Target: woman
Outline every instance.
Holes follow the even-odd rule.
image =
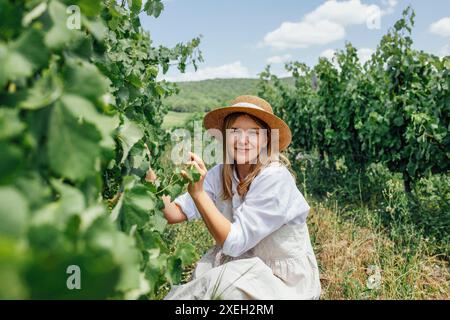
[[[310,241],[306,220],[310,207],[296,186],[295,178],[291,172],[287,158],[275,150],[278,142],[279,151],[283,151],[291,143],[291,132],[285,122],[273,114],[272,108],[268,102],[258,96],[238,96],[230,106],[211,111],[204,118],[205,129],[220,129],[226,138],[224,145],[224,163],[216,165],[208,171],[200,157],[191,152],[191,162],[202,175],[198,182],[189,184],[187,192],[179,196],[171,203],[166,196],[164,213],[170,224],[201,217],[217,243],[199,261],[190,281],[186,284],[173,286],[166,299],[318,299],[321,291],[317,264]],[[272,132],[277,132],[278,136],[274,149]]]

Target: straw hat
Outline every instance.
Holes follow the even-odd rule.
[[[204,127],[207,129],[217,129],[222,131],[225,117],[232,113],[239,112],[243,112],[254,116],[265,122],[271,129],[279,129],[279,148],[280,152],[287,148],[291,141],[292,137],[291,130],[285,122],[274,114],[271,105],[265,100],[256,96],[248,95],[243,95],[236,98],[232,101],[230,106],[222,107],[211,111],[206,114],[203,121]]]

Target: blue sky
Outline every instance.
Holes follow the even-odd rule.
[[[378,44],[381,38],[400,16],[402,11],[410,4],[416,12],[416,22],[413,34],[415,48],[441,56],[450,54],[450,1],[446,0],[320,0],[239,0],[165,0],[165,9],[157,19],[143,15],[141,20],[144,28],[149,31],[154,45],[161,45],[172,47],[180,42],[186,42],[199,35],[203,35],[200,47],[205,60],[196,73],[191,65],[185,74],[181,74],[176,68],[172,68],[163,78],[173,81],[188,81],[215,78],[232,78],[255,77],[270,63],[272,72],[280,76],[286,75],[283,67],[284,61],[302,61],[313,67],[320,56],[331,57],[334,49],[342,49],[346,41],[350,41],[358,49],[362,60],[367,59]]]

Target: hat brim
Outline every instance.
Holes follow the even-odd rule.
[[[272,129],[279,129],[279,150],[282,151],[286,149],[291,142],[292,138],[292,134],[290,129],[286,123],[281,119],[275,115],[266,111],[254,108],[245,107],[237,106],[227,106],[215,109],[211,111],[206,114],[203,120],[203,124],[206,130],[211,129],[215,129],[222,130],[224,122],[225,117],[232,113],[241,112],[249,114],[254,116],[260,119],[266,123]]]

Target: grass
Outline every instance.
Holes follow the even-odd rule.
[[[377,221],[374,212],[360,208],[358,222],[345,218],[349,216],[346,208],[342,208],[335,202],[331,204],[319,203],[313,200],[308,200],[312,208],[308,221],[308,225],[312,242],[320,269],[322,292],[322,299],[450,299],[450,275],[447,263],[438,257],[430,254],[425,241],[421,242],[413,248],[399,246],[389,238],[386,232]],[[194,245],[200,258],[214,243],[213,239],[201,220],[174,225],[169,225],[168,231],[174,249],[178,243],[188,242]],[[184,271],[182,283],[187,283],[195,267],[195,263]],[[381,277],[380,286],[367,284],[374,276],[377,271]],[[168,292],[170,288],[166,285],[157,296],[162,299]]]
[[[365,226],[359,225],[353,221],[341,218],[341,210],[337,205],[331,209],[326,207],[322,204],[313,202],[310,217],[308,222],[315,252],[321,271],[321,280],[323,292],[321,299],[449,299],[450,290],[449,273],[447,263],[438,257],[430,255],[425,241],[421,242],[414,248],[400,247],[390,239],[374,218],[373,212],[363,210],[361,214],[367,215]],[[373,270],[378,270],[381,274],[381,282],[379,286],[371,287],[368,281],[373,274]]]
[[[164,121],[162,126],[165,130],[166,129],[172,128],[176,126],[180,126],[184,124],[188,118],[192,116],[195,113],[191,112],[179,112],[169,111],[167,115],[165,116]]]

